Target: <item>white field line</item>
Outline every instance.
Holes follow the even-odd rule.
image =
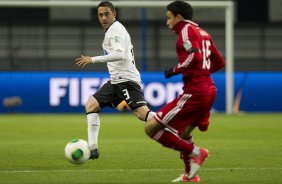
[[[98,169],[88,170],[90,169],[84,170],[86,169],[80,170],[0,170],[0,174],[4,174],[21,173],[63,173],[82,172],[156,172],[175,171],[181,171],[184,169],[160,169],[154,168],[156,169],[112,169],[108,170],[104,169]],[[237,171],[244,170],[282,170],[282,168],[204,168],[200,170],[213,171],[230,171],[239,170]]]

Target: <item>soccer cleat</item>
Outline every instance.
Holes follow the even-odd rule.
[[[98,149],[92,149],[94,150],[90,150],[90,159],[94,159],[92,160],[97,159],[99,158],[99,153]]]
[[[199,171],[201,166],[202,166],[203,163],[209,155],[209,154],[208,150],[203,148],[199,148],[200,152],[200,153],[192,158],[191,157],[190,164],[190,172],[188,173],[188,177],[189,179],[194,178]]]
[[[177,178],[171,181],[174,182],[200,182],[200,177],[197,175],[196,175],[191,179],[188,178],[187,174],[183,174],[181,175]]]

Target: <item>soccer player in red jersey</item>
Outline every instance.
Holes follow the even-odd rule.
[[[216,87],[210,75],[220,69],[224,66],[224,60],[212,40],[211,36],[194,22],[192,21],[193,13],[193,9],[189,3],[182,1],[175,1],[167,5],[166,15],[168,28],[178,35],[176,45],[176,49],[178,60],[178,65],[165,69],[165,77],[168,78],[178,74],[182,74],[183,85],[183,94],[166,105],[157,112],[155,116],[148,121],[145,127],[145,131],[147,135],[161,144],[166,147],[179,151],[185,167],[184,174],[172,181],[174,182],[199,182],[200,178],[197,174],[201,166],[209,154],[207,149],[194,146],[192,132],[197,126],[200,131],[207,131],[209,124],[210,111],[216,97]]]

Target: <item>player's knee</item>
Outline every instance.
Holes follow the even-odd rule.
[[[85,105],[85,110],[86,112],[90,112],[93,105],[88,101],[87,102]]]
[[[134,111],[137,118],[142,121],[145,121],[146,115],[146,114],[138,112],[139,111]]]
[[[97,101],[94,101],[88,100],[86,104],[85,105],[85,111],[88,112],[98,112],[100,108],[99,107],[99,103],[98,105]]]
[[[208,126],[206,125],[201,125],[197,127],[199,128],[198,129],[203,132],[208,130]]]

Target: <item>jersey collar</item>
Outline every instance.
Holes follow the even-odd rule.
[[[118,21],[116,20],[107,28],[109,29],[105,30],[105,34],[107,32],[112,25],[116,22]]]
[[[173,31],[178,34],[187,23],[189,24],[193,24],[194,26],[198,26],[198,24],[190,20],[183,20],[179,22],[175,25],[174,24]]]

